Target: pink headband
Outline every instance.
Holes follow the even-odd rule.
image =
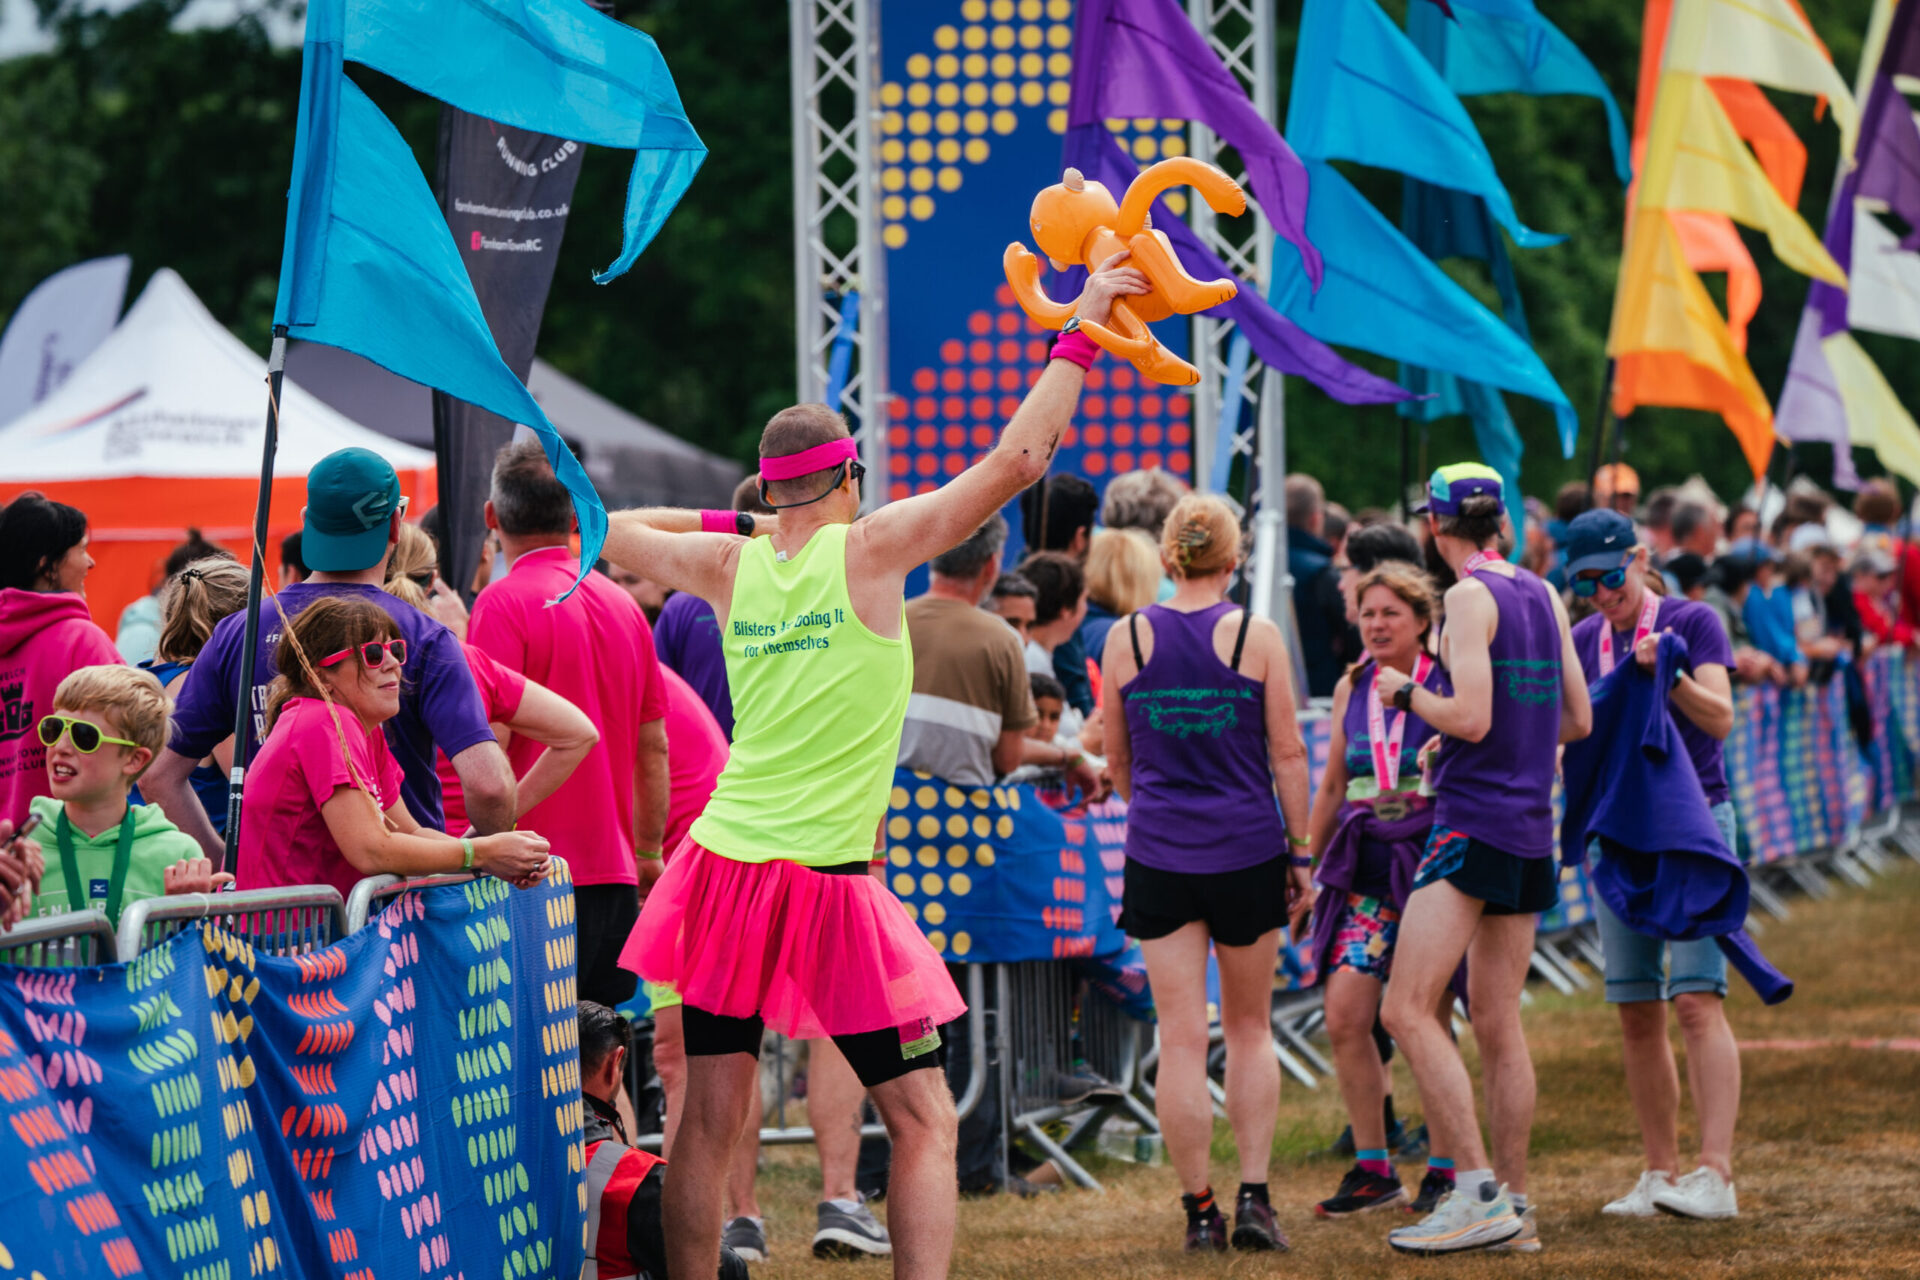
[[[786,481],[826,470],[842,462],[857,459],[859,452],[856,442],[850,438],[842,438],[823,443],[795,454],[761,458],[759,474],[763,481]]]

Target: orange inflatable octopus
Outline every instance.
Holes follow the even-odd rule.
[[[1084,321],[1080,329],[1105,350],[1129,362],[1147,378],[1168,385],[1195,385],[1200,379],[1195,367],[1163,348],[1146,324],[1173,315],[1198,313],[1237,296],[1233,280],[1197,281],[1185,272],[1165,234],[1152,229],[1149,215],[1153,200],[1172,187],[1192,185],[1216,212],[1238,215],[1246,210],[1244,191],[1222,169],[1189,157],[1175,157],[1149,166],[1131,183],[1119,205],[1101,182],[1087,181],[1077,169],[1067,168],[1061,183],[1040,191],[1032,206],[1030,224],[1034,239],[1057,271],[1076,265],[1094,266],[1123,249],[1131,254],[1128,264],[1143,271],[1154,288],[1147,294],[1116,298],[1107,326]],[[1077,302],[1054,302],[1039,285],[1039,259],[1015,241],[1002,257],[1007,279],[1023,309],[1038,324],[1057,331],[1074,315]]]

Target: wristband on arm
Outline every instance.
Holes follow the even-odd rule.
[[[658,861],[663,860],[664,854],[662,850],[656,849],[645,851],[636,851],[635,856],[637,860],[646,861]]]
[[[473,838],[468,836],[464,836],[459,839],[463,850],[462,871],[469,871],[473,868],[475,857],[475,844]]]
[[[701,532],[729,534],[737,531],[736,513],[731,510],[705,509],[700,512]]]
[[[1052,346],[1048,360],[1064,359],[1076,364],[1083,369],[1091,368],[1101,349],[1081,331],[1076,330],[1061,335]]]

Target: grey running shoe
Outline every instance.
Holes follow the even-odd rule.
[[[763,1219],[740,1215],[728,1221],[723,1231],[722,1244],[724,1248],[730,1249],[742,1259],[751,1263],[766,1263],[769,1259],[770,1253]]]
[[[829,1200],[818,1204],[818,1226],[812,1245],[814,1256],[824,1259],[850,1259],[868,1256],[889,1256],[892,1252],[890,1239],[886,1229],[866,1207],[864,1197],[854,1200]]]

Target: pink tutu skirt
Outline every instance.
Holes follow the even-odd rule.
[[[775,1031],[795,1039],[854,1034],[917,1024],[924,1018],[937,1027],[956,1019],[966,1007],[943,963],[893,894],[869,874],[827,874],[792,862],[744,863],[709,852],[689,839],[681,845],[647,898],[618,963],[652,982],[672,984],[687,1004],[711,1014],[742,1019],[758,1015]]]

